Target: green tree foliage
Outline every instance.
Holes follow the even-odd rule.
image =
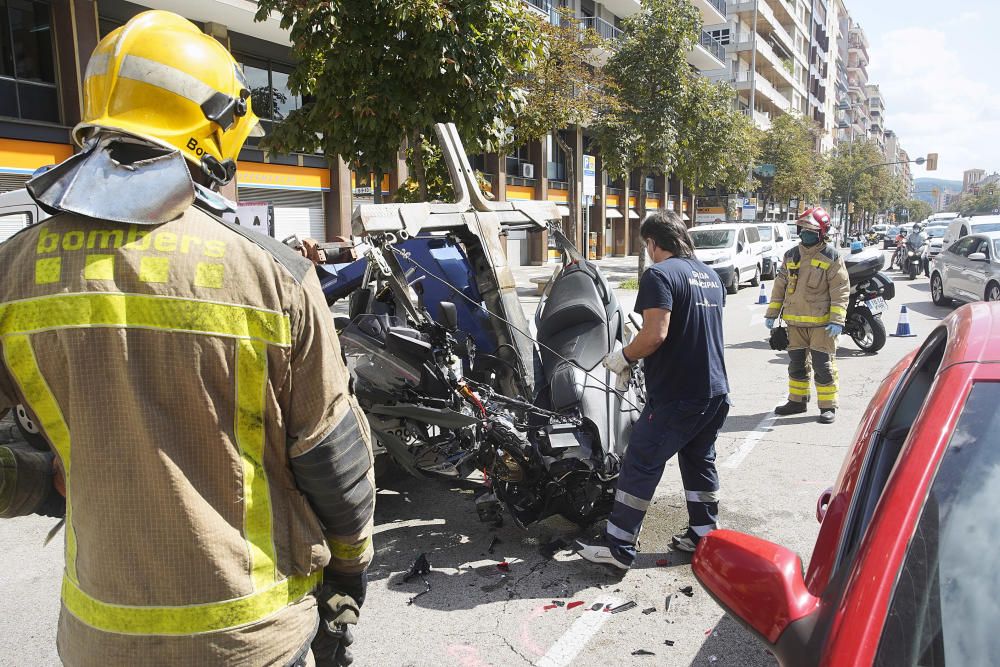
[[[733,93],[729,87],[712,84],[691,68],[686,56],[698,42],[702,24],[700,12],[687,0],[643,0],[643,10],[623,21],[623,32],[603,70],[615,87],[609,94],[617,104],[602,106],[593,124],[595,147],[602,157],[604,168],[613,176],[628,182],[628,174],[634,170],[652,174],[673,173],[694,189],[715,185],[732,187],[743,183],[756,154],[756,134],[746,118],[732,108]],[[644,268],[645,254],[640,252],[640,275]]]
[[[898,204],[895,210],[896,220],[914,222],[924,220],[932,214],[933,210],[929,203],[916,199],[908,199]]]
[[[520,0],[388,0],[329,2],[325,0],[259,0],[256,20],[264,20],[272,11],[280,14],[282,27],[289,30],[297,62],[288,82],[291,91],[304,97],[304,104],[276,127],[263,146],[280,152],[320,150],[328,156],[339,155],[354,168],[373,171],[378,177],[390,168],[405,138],[413,146],[422,146],[422,138],[436,122],[454,122],[467,147],[472,151],[495,150],[509,138],[509,127],[523,107],[525,96],[518,82],[530,71],[540,53],[539,25]],[[423,151],[415,151],[414,169],[423,195],[427,186],[422,163]]]
[[[980,187],[978,193],[965,193],[951,202],[948,207],[950,211],[959,212],[967,215],[982,214],[988,214],[1000,208],[1000,183],[996,184],[991,184]]]
[[[875,214],[894,208],[908,198],[902,178],[895,175],[892,166],[884,165],[887,160],[878,145],[874,141],[860,140],[840,147],[828,158],[827,167],[830,176],[829,193],[831,201],[839,205],[846,205],[849,194],[853,209],[850,222],[855,226],[858,221],[873,218]]]
[[[746,186],[751,166],[756,164],[760,151],[761,135],[749,117],[735,111],[732,104],[735,94],[731,87],[724,83],[713,83],[704,77],[695,75],[688,85],[680,119],[677,146],[677,162],[673,173],[693,190],[715,187],[736,190]]]
[[[514,131],[515,143],[520,144],[551,135],[556,148],[562,152],[565,159],[568,183],[575,184],[578,166],[574,149],[560,134],[560,129],[589,123],[600,109],[614,108],[618,100],[612,95],[616,85],[607,77],[604,69],[591,64],[597,51],[610,50],[610,43],[593,30],[584,28],[570,10],[562,9],[559,24],[541,21],[540,29],[544,44],[543,52],[532,72],[522,83],[525,94],[526,104],[516,120]],[[571,216],[569,236],[574,239],[577,227],[576,212],[577,187],[571,187],[569,198]]]
[[[830,179],[825,162],[815,149],[818,131],[812,123],[793,114],[785,114],[776,118],[762,139],[760,159],[761,163],[774,165],[776,169],[774,178],[762,179],[760,191],[766,201],[784,203],[793,198],[809,203],[817,203],[825,191],[829,189]]]

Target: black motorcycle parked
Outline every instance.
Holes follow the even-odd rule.
[[[893,299],[895,295],[895,287],[892,279],[881,271],[884,265],[884,256],[882,252],[874,251],[864,251],[845,256],[845,263],[848,271],[851,288],[846,317],[845,331],[862,351],[869,353],[876,353],[885,345],[887,333],[881,315],[887,309],[886,301]]]

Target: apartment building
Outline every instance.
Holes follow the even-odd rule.
[[[728,5],[728,21],[723,25],[710,27],[709,31],[726,45],[727,64],[724,70],[708,73],[711,79],[729,81],[737,91],[739,108],[747,115],[752,117],[758,127],[767,130],[773,119],[784,113],[794,113],[805,116],[811,114],[810,99],[812,75],[810,70],[814,31],[812,13],[812,4],[826,0],[729,0]],[[819,93],[818,84],[814,90]]]
[[[983,169],[976,168],[964,171],[963,176],[963,193],[971,191],[973,187],[983,179],[986,175],[986,171]]]
[[[870,84],[865,87],[867,98],[869,123],[869,138],[873,141],[885,152],[885,139],[884,135],[885,131],[884,119],[885,115],[885,101],[881,93],[879,86],[875,84]]]
[[[99,39],[143,10],[164,9],[180,13],[228,47],[242,65],[253,90],[253,102],[267,130],[302,103],[288,88],[288,77],[295,59],[287,35],[276,18],[255,23],[256,3],[245,0],[22,0],[0,3],[0,29],[11,46],[0,51],[0,192],[20,188],[37,168],[64,160],[73,153],[68,134],[82,114],[81,76]],[[320,239],[350,235],[350,217],[355,205],[372,200],[375,186],[388,196],[407,176],[404,159],[376,185],[367,174],[354,174],[340,159],[332,163],[321,155],[264,153],[252,140],[239,155],[237,180],[223,192],[230,198],[272,204],[275,215],[275,235],[280,238],[293,234]],[[603,172],[597,155],[599,193],[580,217],[598,237],[598,252],[623,254],[638,251],[638,211],[670,208],[693,218],[693,199],[684,193],[683,184],[669,178],[649,178],[636,173],[628,184],[612,182]],[[495,198],[537,198],[555,201],[568,214],[569,187],[564,161],[550,139],[522,147],[509,156],[474,156],[473,162],[488,175]],[[622,19],[642,10],[639,0],[571,0],[558,6],[568,6],[583,24],[611,40],[620,36]],[[689,64],[702,72],[724,68],[725,47],[707,31],[688,55]],[[531,238],[510,238],[508,251],[513,262],[543,262],[546,254],[544,234]],[[707,26],[726,22],[726,0],[693,0]],[[587,128],[564,129],[564,135],[575,148],[578,166],[590,147]],[[553,0],[524,0],[529,8],[552,20],[558,20]],[[589,239],[580,232],[576,243],[584,248]],[[574,186],[582,191],[582,167]]]

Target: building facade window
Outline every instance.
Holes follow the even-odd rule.
[[[56,123],[60,121],[52,32],[51,7],[46,3],[29,0],[0,0],[0,115],[20,119]]]
[[[252,108],[267,130],[272,122],[279,122],[287,118],[290,113],[302,106],[302,98],[290,91],[288,82],[292,66],[241,54],[234,54],[244,73],[250,86]]]

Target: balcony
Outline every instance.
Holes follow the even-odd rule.
[[[553,10],[553,4],[551,0],[523,0],[524,3],[534,10],[540,13],[546,17],[551,17]]]
[[[617,40],[621,35],[622,31],[612,24],[598,17],[582,17],[580,21],[581,26],[586,29],[593,30],[603,38],[612,41]]]
[[[766,131],[770,129],[771,125],[771,115],[765,112],[750,109],[747,107],[741,107],[740,110],[744,115],[750,117],[760,130]]]
[[[687,61],[700,71],[708,71],[721,69],[725,67],[726,57],[726,50],[722,43],[703,30],[699,44],[694,47],[688,54]]]
[[[642,10],[640,0],[604,0],[603,4],[604,8],[612,13],[616,16],[624,18],[637,13]]]
[[[780,111],[784,112],[788,112],[791,106],[791,102],[789,98],[782,93],[769,81],[759,74],[753,76],[751,72],[741,72],[735,78],[734,85],[737,90],[742,91],[749,91],[754,88],[757,95],[761,96]]]
[[[745,33],[739,36],[739,41],[730,44],[738,51],[752,51],[756,45],[757,53],[762,56],[763,64],[772,70],[791,87],[801,88],[801,85],[795,77],[790,65],[792,61],[779,55],[765,38],[759,36],[754,40],[753,35]]]
[[[714,25],[726,23],[727,19],[727,5],[725,0],[692,0],[692,3],[701,13],[704,25]]]
[[[734,0],[728,4],[730,12],[743,15],[749,24],[756,9],[759,24],[762,20],[778,38],[782,43],[782,47],[789,53],[795,53],[795,42],[775,15],[770,5],[762,0]],[[760,27],[758,24],[758,32],[767,32]]]

